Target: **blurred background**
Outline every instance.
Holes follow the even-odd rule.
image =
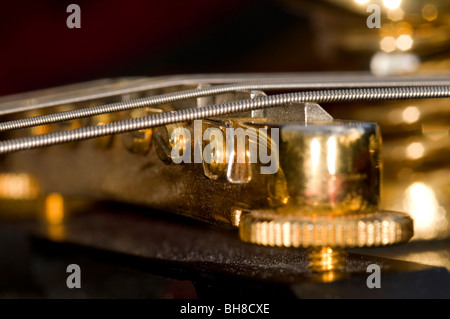
[[[81,7],[81,29],[70,29],[66,27],[67,6],[74,1],[43,0],[2,2],[0,9],[0,96],[103,78],[208,73],[365,71],[379,76],[421,74],[426,75],[450,74],[450,0],[224,0],[146,1],[132,0],[125,2],[115,0],[75,1]],[[384,172],[382,198],[382,208],[408,212],[415,219],[415,241],[448,240],[450,236],[450,105],[448,99],[425,100],[417,100],[323,105],[334,118],[350,119],[376,122],[380,125],[383,138]],[[450,254],[446,245],[431,251],[416,249],[414,253],[404,252],[406,259],[443,265],[450,270]],[[369,4],[378,4],[381,16],[380,28],[368,28],[367,19],[372,12],[366,11]]]
[[[231,72],[284,72],[372,70],[375,74],[404,73],[422,71],[442,72],[449,69],[450,3],[444,0],[324,0],[318,1],[296,0],[243,0],[149,1],[131,0],[125,5],[120,1],[76,1],[81,9],[81,29],[70,29],[66,26],[67,6],[74,1],[43,0],[39,1],[3,2],[0,14],[0,95],[9,94],[106,77],[145,75],[149,76],[192,73]],[[371,2],[380,5],[381,28],[368,29],[366,21],[370,13],[366,9]]]

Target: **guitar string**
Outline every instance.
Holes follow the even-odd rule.
[[[450,86],[416,86],[412,87],[393,87],[328,90],[306,91],[255,97],[256,98],[194,108],[190,108],[143,117],[113,122],[104,125],[90,126],[69,130],[28,137],[7,140],[0,142],[0,154],[4,154],[24,150],[99,137],[109,135],[122,133],[197,119],[202,119],[216,116],[284,105],[311,102],[322,103],[379,100],[392,100],[426,98],[445,98],[450,97]]]
[[[254,83],[239,83],[211,86],[213,87],[180,91],[125,101],[61,112],[9,121],[0,122],[0,132],[17,129],[25,128],[94,116],[104,114],[141,108],[179,101],[231,92],[247,90],[259,90],[316,89],[336,89],[340,88],[345,89],[387,87],[429,87],[446,86],[450,85],[450,79],[446,78],[442,79],[428,79],[424,78],[410,79],[402,79],[398,78],[388,79],[375,79],[369,80],[343,80],[311,82],[307,83],[291,80],[286,82]]]

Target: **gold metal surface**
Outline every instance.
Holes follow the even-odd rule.
[[[22,173],[2,173],[0,176],[0,199],[5,200],[29,200],[36,199],[39,194],[39,185],[37,179],[32,176],[28,174]]]
[[[45,221],[50,225],[58,225],[62,223],[65,215],[64,199],[62,195],[57,193],[53,193],[45,196]]]
[[[140,154],[144,155],[150,150],[152,138],[153,130],[151,129],[145,129],[143,130],[135,131],[123,134],[122,135],[122,143],[126,149],[132,153]],[[151,108],[145,108],[143,109],[138,109],[130,111],[130,118],[136,118],[155,114],[163,112],[161,109]]]
[[[110,147],[113,141],[114,137],[115,136],[111,135],[109,136],[105,136],[96,138],[94,141],[96,147],[100,149],[102,149]],[[91,121],[97,125],[104,125],[112,121],[112,116],[109,114],[100,114],[102,115],[97,115],[90,118],[90,122]]]
[[[30,174],[18,171],[20,172],[10,172],[0,173],[0,201],[1,219],[11,219],[16,220],[27,219],[36,216],[36,207],[39,203],[41,191],[39,181],[37,177]]]
[[[340,214],[370,212],[377,210],[380,200],[380,174],[381,166],[379,156],[381,143],[377,125],[372,123],[337,121],[327,123],[310,125],[285,126],[281,132],[281,138],[289,154],[289,158],[285,157],[281,158],[282,167],[286,175],[287,185],[290,196],[290,204],[303,214]]]

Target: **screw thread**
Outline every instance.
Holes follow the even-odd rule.
[[[343,249],[339,249],[328,247],[320,247],[318,248],[312,248],[308,250],[309,268],[312,272],[318,272],[337,271],[342,270],[345,266],[347,262],[347,258],[348,254]]]

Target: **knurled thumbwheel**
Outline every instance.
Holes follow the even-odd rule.
[[[251,211],[241,216],[240,227],[240,236],[243,241],[261,245],[284,247],[301,247],[305,248],[326,246],[340,248],[364,247],[390,245],[409,241],[413,235],[413,221],[409,216],[403,213],[388,211],[381,211],[370,213],[360,213],[336,215],[304,215],[284,214],[283,212]]]
[[[382,246],[408,242],[413,237],[413,221],[407,214],[390,211],[383,211],[360,214],[328,215],[305,215],[285,214],[281,212],[253,211],[242,214],[239,226],[239,233],[242,241],[260,245],[282,247],[300,247],[308,249],[309,269],[315,272],[325,272],[345,269],[347,254],[344,248],[361,247]],[[325,276],[320,279],[329,281],[331,277]]]

